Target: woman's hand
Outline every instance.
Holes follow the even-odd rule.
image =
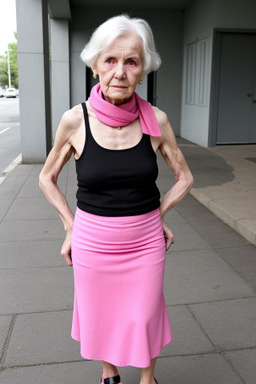
[[[61,249],[61,254],[64,259],[66,262],[68,266],[72,266],[71,249],[71,244],[72,230],[68,230],[66,233],[66,237]]]
[[[165,240],[166,246],[166,252],[169,249],[172,244],[173,242],[174,244],[174,236],[171,230],[170,229],[162,219],[162,223]]]

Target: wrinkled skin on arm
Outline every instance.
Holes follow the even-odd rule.
[[[155,114],[162,134],[161,138],[151,138],[153,147],[155,151],[159,150],[165,161],[173,172],[174,173],[176,182],[164,196],[161,202],[160,207],[164,234],[166,241],[166,249],[169,249],[174,239],[174,236],[171,230],[164,221],[164,217],[168,211],[169,211],[182,200],[192,187],[194,180],[189,168],[184,157],[177,144],[175,136],[172,128],[165,113],[154,107]]]
[[[57,131],[54,145],[47,158],[39,177],[39,185],[42,191],[48,200],[58,213],[63,223],[66,233],[66,237],[62,246],[61,254],[69,266],[72,266],[71,251],[71,241],[73,222],[74,219],[73,214],[64,196],[57,183],[59,175],[63,167],[70,158],[73,153],[76,154],[79,147],[78,143],[79,141],[79,128],[81,125],[81,110],[77,107],[69,111],[65,112],[62,118]]]

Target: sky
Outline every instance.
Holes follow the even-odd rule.
[[[4,54],[8,47],[8,43],[11,43],[15,41],[15,39],[13,35],[13,33],[17,31],[16,22],[16,1],[14,0],[0,0],[0,55]]]

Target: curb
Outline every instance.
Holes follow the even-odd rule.
[[[0,175],[0,186],[3,182],[7,177],[17,166],[18,165],[22,162],[22,154],[19,154],[15,160],[10,164],[5,169]]]
[[[189,193],[198,201],[214,214],[226,224],[246,239],[247,241],[256,246],[256,226],[255,219],[247,219],[239,220],[235,218],[229,213],[224,210],[224,209],[219,207],[214,201],[214,199],[210,199],[206,197],[201,193],[192,188]]]

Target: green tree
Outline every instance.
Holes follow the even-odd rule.
[[[9,54],[10,65],[11,81],[11,87],[17,88],[18,90],[18,72],[17,51],[17,33],[13,33],[16,41],[8,44]],[[0,84],[4,87],[9,85],[8,72],[8,53],[6,50],[5,55],[0,55]]]

